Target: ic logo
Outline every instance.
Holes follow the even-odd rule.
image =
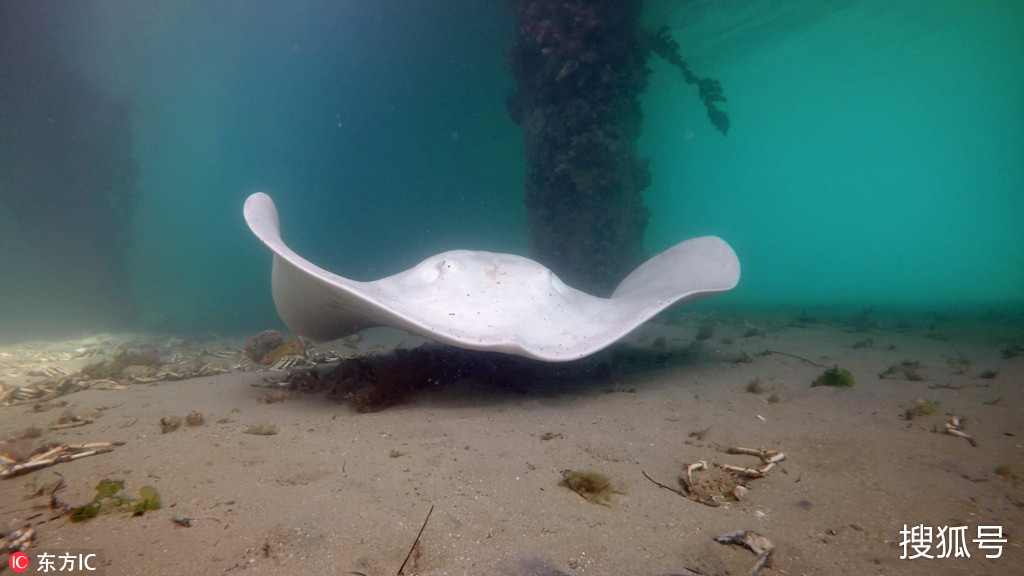
[[[18,573],[24,572],[29,568],[30,562],[29,556],[23,552],[16,552],[9,557],[9,566],[12,571]]]

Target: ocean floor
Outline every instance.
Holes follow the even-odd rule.
[[[29,536],[26,553],[98,552],[104,575],[223,574],[501,575],[508,576],[619,575],[745,575],[764,559],[760,574],[1023,574],[1024,565],[1024,328],[1012,320],[894,319],[866,313],[729,317],[681,312],[649,323],[612,351],[581,365],[488,364],[489,372],[414,361],[424,341],[384,328],[316,349],[364,359],[399,349],[412,351],[390,357],[391,374],[410,379],[429,367],[426,386],[354,392],[312,384],[282,385],[287,371],[260,369],[243,356],[244,339],[101,335],[68,342],[28,342],[0,349],[0,471],[0,537]],[[159,367],[141,366],[84,380],[82,368],[111,360],[125,350],[157,354]],[[23,466],[53,445],[67,448],[54,454],[98,453],[34,468]],[[348,387],[385,373],[363,363],[345,376]],[[856,380],[851,387],[811,386],[831,369],[833,384]],[[71,513],[94,518],[70,522]],[[734,544],[715,541],[731,533]]]

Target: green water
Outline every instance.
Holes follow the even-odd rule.
[[[504,2],[449,1],[324,3],[228,2],[209,4],[110,2],[0,3],[0,69],[7,126],[14,115],[31,119],[0,138],[0,282],[0,338],[118,326],[242,332],[279,325],[269,293],[270,256],[250,235],[241,218],[242,202],[251,191],[268,191],[278,202],[286,239],[299,253],[337,273],[366,280],[397,272],[438,251],[461,248],[525,252],[524,164],[520,128],[510,121],[504,101],[514,86],[506,62],[514,19]],[[645,243],[651,253],[690,237],[714,233],[734,245],[744,269],[738,289],[707,304],[712,308],[832,305],[1012,306],[1019,303],[1024,282],[1024,127],[1024,2],[853,2],[650,2],[646,18],[652,27],[669,24],[693,70],[723,82],[732,128],[725,138],[711,127],[694,92],[672,68],[652,57],[641,148],[651,159],[653,183],[644,196],[653,212]],[[124,239],[97,244],[103,233],[60,194],[104,194],[94,188],[73,189],[72,152],[52,150],[50,142],[102,131],[103,119],[94,106],[79,114],[54,115],[49,108],[76,101],[68,85],[92,87],[98,97],[125,101],[130,110],[132,160],[137,164],[137,201]],[[10,149],[30,145],[43,171],[68,172],[63,185],[31,186],[32,171],[12,164]],[[102,199],[97,205],[115,211],[123,202]]]
[[[907,304],[981,303],[1020,299],[1024,285],[1024,81],[1023,4],[994,2],[876,2],[852,2],[788,27],[786,12],[744,20],[744,5],[708,14],[683,30],[694,33],[694,66],[712,70],[727,86],[734,129],[723,139],[706,124],[697,108],[680,105],[678,78],[656,71],[647,102],[646,148],[653,160],[654,184],[647,194],[654,216],[648,240],[651,248],[671,245],[681,228],[689,234],[718,234],[733,243],[744,265],[744,280],[733,298],[756,305],[780,302]],[[730,21],[744,25],[730,30]]]

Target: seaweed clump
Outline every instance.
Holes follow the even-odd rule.
[[[567,469],[562,472],[562,479],[559,484],[568,488],[590,502],[606,505],[611,501],[611,497],[615,492],[610,479],[606,476],[600,473],[589,471],[576,471]]]
[[[1024,355],[1024,343],[1015,342],[1008,345],[1000,350],[1001,355],[1003,359],[1013,359]]]
[[[283,336],[278,330],[265,330],[249,338],[246,343],[244,350],[247,357],[255,363],[263,363],[263,359],[265,355],[284,344],[285,341]]]
[[[415,392],[436,386],[452,383],[462,376],[462,370],[456,361],[457,352],[450,348],[425,346],[412,350],[397,350],[387,355],[349,358],[344,360],[328,372],[322,374],[314,369],[293,371],[285,378],[290,390],[311,393],[326,391],[327,397],[339,401],[349,401],[358,413],[375,412],[406,402]]]
[[[298,339],[289,339],[262,356],[258,363],[262,365],[271,365],[281,358],[288,356],[305,356],[306,352],[306,346]]]
[[[646,44],[651,51],[657,54],[667,62],[681,71],[687,84],[697,84],[699,98],[704,104],[710,121],[723,135],[727,135],[730,125],[729,118],[725,112],[718,108],[717,104],[726,102],[723,89],[719,81],[711,78],[702,78],[693,73],[688,65],[681,57],[679,44],[670,34],[670,27],[662,26],[657,32],[646,37]]]
[[[892,365],[878,376],[882,379],[902,379],[912,381],[923,381],[924,379],[918,371],[921,366],[920,362],[916,361],[904,361],[899,364]]]
[[[854,386],[855,382],[854,378],[848,370],[842,369],[835,365],[831,368],[827,369],[812,382],[811,387],[825,386],[834,387],[850,387]]]
[[[153,486],[143,486],[139,491],[139,496],[135,498],[125,497],[121,493],[125,485],[124,480],[114,480],[107,478],[100,481],[95,488],[96,494],[91,501],[83,505],[72,508],[67,512],[70,522],[81,522],[97,517],[102,514],[119,510],[130,512],[132,516],[139,516],[148,511],[159,510],[162,506],[159,494]]]
[[[138,498],[134,499],[130,502],[130,509],[133,516],[143,515],[146,511],[158,510],[162,507],[159,494],[153,486],[146,485],[139,489],[139,494]]]
[[[914,399],[908,408],[904,412],[904,419],[909,421],[919,417],[923,417],[930,416],[937,413],[941,409],[940,402],[933,400],[928,400],[919,397]]]
[[[385,355],[348,358],[323,374],[314,369],[298,370],[289,373],[286,379],[288,390],[309,393],[325,392],[329,399],[350,402],[357,412],[374,412],[407,402],[417,392],[447,386],[465,378],[519,392],[534,388],[553,389],[564,383],[576,383],[585,379],[608,376],[610,368],[609,355],[553,365],[504,354],[465,350],[443,345],[425,345],[411,350],[398,350]]]
[[[760,394],[765,394],[768,390],[764,383],[759,377],[755,377],[753,380],[749,381],[745,389],[749,393],[761,395]]]

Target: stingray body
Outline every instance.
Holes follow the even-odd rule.
[[[355,281],[321,269],[293,252],[282,240],[277,210],[270,196],[258,192],[247,199],[243,212],[251,231],[273,252],[272,289],[275,304],[282,321],[296,334],[315,341],[333,340],[372,326],[390,326],[462,348],[502,352],[550,362],[577,360],[606,348],[666,308],[706,298],[732,289],[739,282],[740,266],[734,251],[720,238],[707,236],[682,242],[646,261],[621,282],[610,298],[598,298],[568,286],[543,265],[522,256],[480,251],[458,250],[434,255],[409,270],[371,282]]]

